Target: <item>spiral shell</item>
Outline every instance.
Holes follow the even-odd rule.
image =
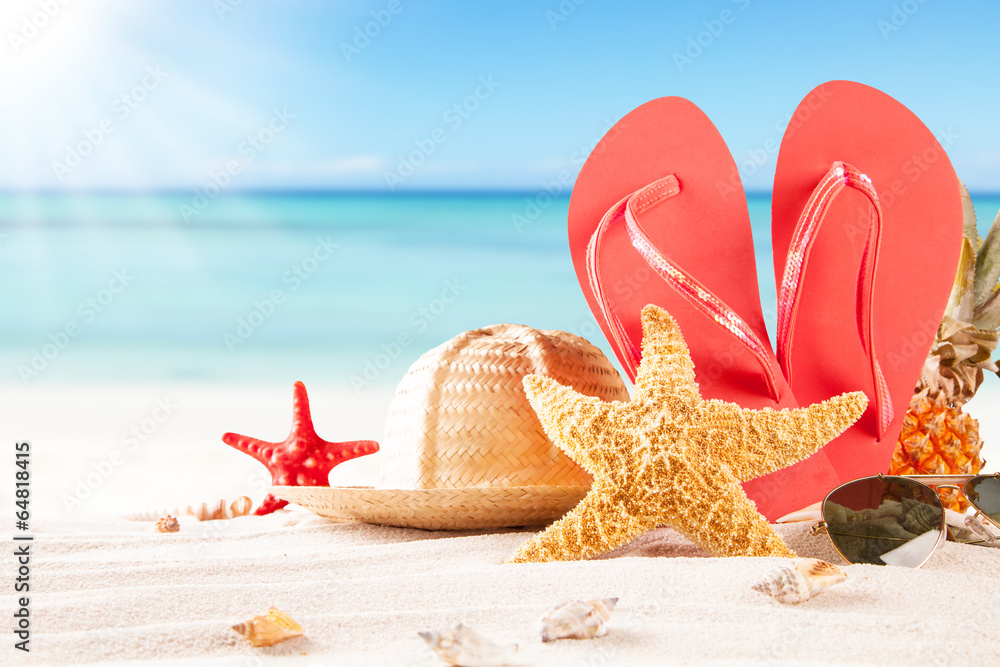
[[[266,610],[264,614],[255,616],[247,621],[233,625],[232,629],[249,641],[253,647],[270,646],[291,638],[303,636],[302,627],[283,612],[272,606]]]
[[[161,533],[171,533],[178,532],[180,527],[177,519],[170,515],[168,515],[156,521],[156,530]]]
[[[195,516],[199,521],[205,521],[225,519],[229,519],[250,514],[252,507],[252,502],[248,496],[241,496],[227,506],[226,501],[221,499],[213,503],[203,503],[194,506],[190,505],[183,509],[179,508],[166,511],[154,511],[134,513],[125,515],[125,519],[135,521],[155,521],[166,515],[178,516],[185,515]]]
[[[565,603],[549,610],[541,620],[541,636],[543,643],[563,638],[580,639],[599,637],[607,633],[605,623],[609,618],[619,598],[607,598],[587,601],[577,601]]]
[[[463,623],[456,623],[451,630],[441,632],[433,631],[422,631],[418,633],[427,643],[443,662],[449,665],[459,665],[463,667],[500,667],[512,663],[517,644],[500,646],[494,643]]]
[[[846,580],[847,576],[844,571],[832,564],[822,560],[807,558],[797,558],[786,564],[783,564],[775,571],[754,585],[753,590],[769,595],[780,602],[788,604],[796,604],[816,596],[826,588]]]

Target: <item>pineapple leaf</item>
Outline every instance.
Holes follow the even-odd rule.
[[[974,300],[976,305],[985,306],[985,302],[995,296],[1000,278],[1000,212],[999,212],[978,252],[974,291]],[[992,327],[983,328],[996,328],[996,324]]]
[[[980,239],[978,233],[977,220],[970,194],[964,184],[959,182],[962,200],[963,218],[963,233],[965,237],[969,238],[972,243],[974,248],[978,248],[980,244]]]
[[[995,290],[985,301],[975,308],[974,315],[971,321],[973,326],[980,329],[993,330],[1000,328],[1000,290]]]
[[[944,314],[961,322],[971,322],[974,312],[973,287],[975,278],[976,264],[976,254],[969,238],[963,237],[961,251],[956,276]]]

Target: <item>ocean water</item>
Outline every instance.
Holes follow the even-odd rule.
[[[356,388],[370,382],[395,383],[421,353],[462,331],[502,321],[579,333],[610,352],[590,313],[573,271],[565,233],[568,198],[551,199],[534,193],[377,195],[363,194],[261,193],[225,195],[198,210],[187,194],[0,195],[0,268],[5,316],[0,327],[0,384],[40,387],[64,383],[142,383],[175,382],[267,384],[304,379]],[[749,196],[761,293],[766,313],[774,307],[774,289],[769,242],[769,196]],[[1000,206],[1000,195],[974,197],[983,233]]]

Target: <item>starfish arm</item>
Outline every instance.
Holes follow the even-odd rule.
[[[366,440],[338,442],[321,441],[326,445],[328,459],[334,466],[345,461],[379,452],[380,447],[376,441]]]
[[[740,481],[748,481],[791,465],[810,456],[853,424],[863,413],[867,405],[867,398],[863,392],[851,392],[805,408],[777,410],[770,409],[752,410],[716,400],[706,401],[699,406],[694,417],[695,426],[689,434],[691,438],[706,444],[712,457],[726,464]]]
[[[272,513],[277,510],[281,509],[288,505],[288,501],[276,498],[270,493],[268,493],[254,512],[254,515],[263,516]]]
[[[274,448],[281,444],[264,441],[259,439],[234,433],[225,433],[222,437],[223,442],[232,447],[248,454],[258,461],[268,467],[269,465]]]
[[[293,417],[290,437],[315,435],[315,430],[313,426],[308,396],[304,383],[300,381],[294,382],[293,397]]]
[[[507,562],[512,563],[545,562],[568,560],[584,560],[621,546],[656,526],[656,522],[648,517],[639,518],[631,516],[624,510],[624,494],[615,493],[605,481],[599,480],[594,482],[588,495],[571,511],[540,533],[528,540]]]
[[[697,404],[701,399],[695,378],[694,365],[678,325],[666,311],[654,305],[648,305],[643,308],[641,316],[643,332],[642,347],[642,360],[637,372],[635,402],[653,400],[672,410]]]
[[[584,396],[546,376],[526,375],[522,382],[530,404],[537,415],[545,433],[564,452],[594,476],[600,469],[600,451],[604,448],[597,440],[588,440],[587,435],[598,423],[606,420],[613,404],[594,397]]]
[[[660,491],[665,497],[663,512],[667,519],[667,523],[716,556],[796,557],[794,553],[774,531],[740,487],[736,478],[726,465],[698,455],[696,462],[672,460],[670,466],[673,471],[672,491]]]

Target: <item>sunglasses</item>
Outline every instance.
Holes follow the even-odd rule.
[[[917,568],[923,565],[947,536],[946,514],[938,494],[933,487],[963,490],[976,513],[965,517],[966,528],[978,537],[969,543],[1000,547],[1000,534],[993,532],[1000,528],[1000,472],[992,475],[924,475],[898,476],[880,475],[853,480],[836,488],[827,495],[821,505],[822,520],[813,527],[813,535],[825,532],[840,555],[848,562],[878,565],[891,565]]]

